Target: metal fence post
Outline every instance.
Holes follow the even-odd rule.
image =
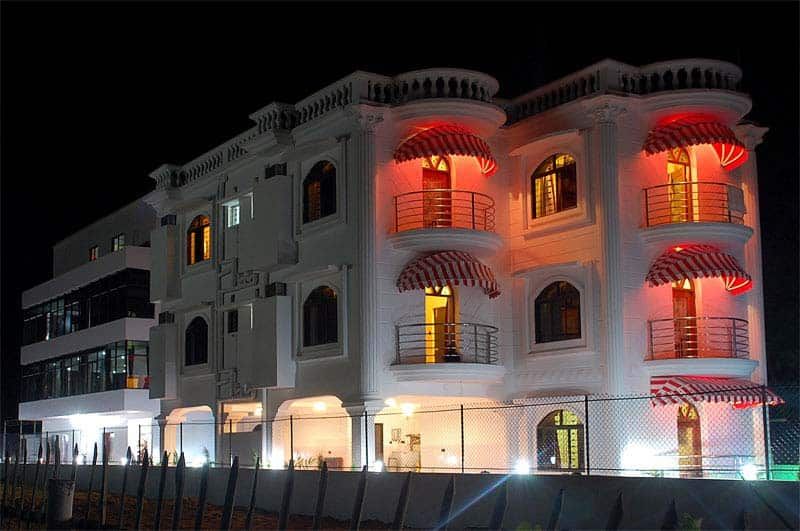
[[[461,469],[462,475],[465,471],[465,449],[464,426],[464,407],[462,403],[460,406],[460,428],[461,450]]]
[[[101,444],[102,450],[101,460],[105,459],[106,453],[106,427],[103,427],[102,436],[102,440]]]
[[[183,423],[182,421],[179,425],[180,439],[180,453],[183,454]]]
[[[584,395],[584,431],[586,474],[587,476],[590,475],[590,456],[589,433],[589,408],[588,395]]]
[[[229,419],[229,438],[228,436],[229,442],[229,466],[232,466],[233,461],[232,442],[232,432],[233,434],[232,425],[232,419]]]
[[[291,414],[289,419],[290,423],[290,454],[289,458],[290,463],[294,458],[293,445],[293,417]]]
[[[5,459],[7,446],[7,426],[8,420],[4,420],[3,425],[3,439],[2,458]],[[4,480],[5,482],[5,477]]]
[[[137,445],[138,449],[137,450],[137,462],[141,464],[142,458],[141,436],[141,423],[139,423],[138,426],[138,434]]]
[[[474,230],[476,229],[475,208],[475,194],[473,191],[471,194],[471,199],[472,221],[472,229]],[[485,231],[485,226],[484,229]]]
[[[762,416],[765,460],[765,471],[767,480],[771,480],[770,459],[770,442],[769,431],[768,410],[766,385],[762,385],[761,389],[762,407]]]
[[[364,427],[365,431],[364,434],[364,443],[365,461],[364,466],[369,466],[369,440],[368,417],[368,413],[365,408],[364,415]]]

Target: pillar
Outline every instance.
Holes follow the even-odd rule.
[[[166,449],[166,434],[167,418],[162,414],[155,418],[158,426],[158,453],[154,452],[151,454],[151,458],[154,463],[160,463],[163,453]],[[155,444],[153,444],[153,450],[155,450]]]
[[[269,407],[268,394],[268,389],[262,389],[259,391],[262,411],[261,418],[262,423],[261,438],[261,467],[265,468],[274,466],[271,462],[273,426],[272,421],[278,411],[274,411]]]
[[[589,115],[594,120],[594,133],[591,143],[596,153],[594,161],[599,188],[600,208],[599,217],[601,236],[601,250],[603,270],[603,277],[601,281],[601,326],[602,344],[605,357],[607,377],[607,391],[611,394],[621,394],[624,390],[624,330],[622,238],[622,231],[620,221],[620,188],[617,159],[617,122],[620,116],[626,112],[625,108],[612,100],[590,109]]]
[[[360,394],[362,399],[373,398],[377,396],[379,380],[378,371],[380,364],[377,345],[377,294],[375,264],[376,172],[375,149],[375,127],[384,120],[378,109],[367,106],[360,106],[351,110],[351,115],[355,120],[357,125],[355,131],[348,140],[347,163],[356,192],[355,215],[358,229],[357,248],[357,261],[355,267],[356,281],[358,288],[356,300],[360,339],[359,350],[361,354]]]
[[[379,412],[383,406],[380,402],[374,401],[369,403],[365,403],[343,406],[350,417],[351,429],[351,468],[354,470],[360,470],[367,462],[366,457],[368,456],[369,465],[372,466],[375,460],[375,414]]]

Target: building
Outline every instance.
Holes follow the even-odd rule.
[[[312,467],[324,458],[331,466],[349,468],[380,460],[391,469],[438,469],[478,462],[477,468],[504,470],[530,459],[538,469],[582,469],[589,460],[608,471],[648,465],[697,476],[723,455],[764,461],[760,410],[742,407],[781,401],[772,392],[746,390],[766,382],[756,149],[767,129],[743,122],[752,102],[740,89],[741,70],[732,64],[700,58],[636,67],[608,59],[510,100],[495,99],[500,84],[487,74],[459,69],[426,69],[392,77],[358,71],[293,104],[273,103],[251,115],[255,126],[183,166],[164,164],[151,173],[157,188],[145,197],[158,219],[151,236],[150,297],[159,317],[149,336],[149,404],[161,403],[156,425],[137,442],[159,452],[183,450],[191,463],[261,456],[270,466],[283,467],[290,458]],[[588,452],[583,430],[589,415],[589,396],[648,396],[634,412],[624,400],[593,403],[605,430]],[[472,404],[468,442],[458,455],[459,423],[454,404]],[[24,364],[97,346],[97,342],[34,356],[26,346]],[[26,293],[26,307],[43,302],[63,291],[41,287]],[[531,405],[516,413],[496,408],[503,404]],[[670,397],[675,391],[698,391],[687,400]],[[548,407],[554,397],[571,406]],[[438,414],[416,414],[440,406]]]
[[[24,321],[21,353],[22,379],[19,413],[20,421],[41,421],[41,430],[54,445],[57,437],[63,459],[68,462],[75,443],[83,459],[91,460],[95,442],[101,453],[105,440],[111,461],[121,461],[128,447],[137,448],[140,430],[149,431],[154,416],[160,413],[159,402],[149,397],[149,335],[156,313],[149,296],[150,268],[150,233],[154,226],[155,212],[141,200],[134,202],[63,240],[53,247],[53,278],[22,293]],[[35,455],[38,444],[29,444],[29,453]]]

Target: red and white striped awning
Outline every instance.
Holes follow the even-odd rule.
[[[500,293],[494,274],[490,268],[477,260],[474,256],[468,253],[459,251],[441,251],[413,260],[406,265],[399,276],[396,285],[400,292],[411,290],[450,286],[459,286],[480,287],[491,298],[497,297]]]
[[[762,405],[765,396],[767,405],[775,406],[784,403],[783,399],[770,389],[743,379],[702,376],[663,376],[651,378],[651,400],[654,406],[685,403],[690,404],[702,402],[716,403],[723,402],[732,403],[734,408],[744,408]]]
[[[425,157],[451,155],[472,156],[476,157],[484,175],[488,177],[494,174],[498,170],[496,161],[487,142],[478,136],[459,126],[453,125],[440,125],[423,130],[406,139],[395,149],[394,158],[398,163]]]
[[[679,246],[671,248],[658,257],[651,267],[646,277],[646,281],[653,287],[672,282],[680,282],[686,279],[695,279],[703,277],[712,278],[722,278],[725,284],[726,290],[735,295],[743,293],[752,288],[752,281],[750,276],[732,255],[723,252],[715,246],[703,244]]]
[[[650,155],[675,148],[701,144],[712,144],[719,158],[721,166],[729,171],[744,163],[748,157],[747,151],[743,144],[729,127],[709,117],[698,115],[680,117],[658,126],[649,132],[643,148]]]

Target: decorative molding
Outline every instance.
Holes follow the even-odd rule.
[[[598,106],[593,107],[589,109],[587,115],[597,124],[616,124],[620,116],[627,112],[627,108],[622,105],[606,101]]]
[[[760,126],[750,123],[745,123],[736,125],[734,128],[738,138],[745,144],[745,148],[749,151],[753,151],[759,145],[763,142],[763,137],[769,130],[769,128]]]

